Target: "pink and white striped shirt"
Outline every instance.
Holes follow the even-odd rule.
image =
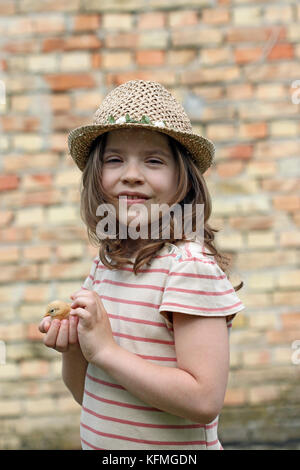
[[[117,270],[110,270],[101,263],[99,257],[95,258],[90,273],[82,287],[97,291],[108,314],[115,340],[119,345],[146,360],[162,366],[177,367],[173,329],[168,313],[174,311],[190,315],[215,316],[225,316],[229,329],[233,315],[245,308],[234,291],[233,286],[211,256],[207,256],[198,242],[181,242],[179,246],[167,244],[157,253],[150,266],[144,265],[136,277],[130,264]],[[82,449],[133,450],[222,450],[217,433],[218,418],[208,424],[199,424],[154,408],[139,400],[99,368],[89,364],[87,369],[80,427]]]

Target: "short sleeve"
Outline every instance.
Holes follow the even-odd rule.
[[[99,257],[95,257],[93,260],[89,275],[86,278],[81,287],[82,289],[93,290],[94,281],[95,279],[95,275],[99,262]]]
[[[166,312],[180,312],[192,315],[228,317],[227,321],[232,320],[236,313],[245,308],[236,293],[231,283],[226,275],[212,257],[204,256],[194,256],[183,260],[177,257],[173,260],[166,283],[159,311],[164,317],[170,320],[170,315]]]

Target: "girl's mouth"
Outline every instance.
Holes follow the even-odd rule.
[[[138,203],[144,203],[149,199],[129,199],[128,197],[127,201],[127,205]]]
[[[146,199],[135,197],[133,198],[129,196],[121,196],[120,195],[119,200],[126,200],[124,201],[128,204],[126,205],[137,204],[142,204],[149,200],[149,199],[144,198]]]

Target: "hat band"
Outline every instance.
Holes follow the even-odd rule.
[[[153,122],[147,115],[143,115],[141,119],[140,120],[132,119],[128,113],[124,116],[122,116],[117,119],[112,115],[109,115],[107,121],[110,124],[122,124],[131,123],[140,124],[151,125],[155,127],[159,127],[164,128],[168,126],[164,120],[156,121]]]

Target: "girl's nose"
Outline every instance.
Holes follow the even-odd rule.
[[[142,172],[138,165],[134,163],[126,166],[123,173],[121,177],[121,181],[124,182],[128,182],[130,183],[138,181],[143,181],[144,177]]]

